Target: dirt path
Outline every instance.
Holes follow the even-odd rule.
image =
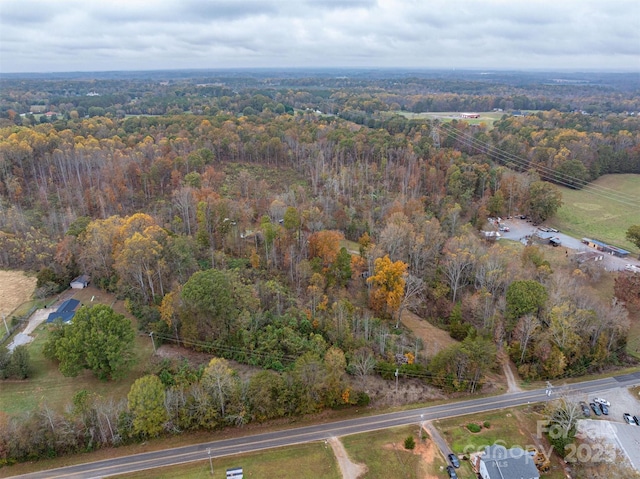
[[[341,441],[336,437],[332,437],[328,439],[328,441],[332,448],[335,456],[338,462],[343,479],[356,479],[363,475],[367,470],[367,466],[354,463],[351,461]]]
[[[424,347],[424,354],[428,357],[432,357],[440,351],[449,346],[457,343],[447,332],[433,325],[428,321],[423,319],[411,312],[407,310],[403,311],[401,321],[403,325],[409,329],[418,337],[422,339]]]
[[[507,393],[521,392],[522,390],[518,385],[516,380],[511,366],[511,362],[505,353],[501,358],[502,367],[508,384]]]

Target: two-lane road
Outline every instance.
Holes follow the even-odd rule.
[[[367,432],[392,427],[419,423],[424,420],[433,420],[517,406],[544,401],[555,398],[560,393],[580,393],[589,394],[619,387],[628,387],[640,383],[640,372],[623,376],[582,382],[556,388],[550,398],[544,389],[505,394],[500,396],[482,398],[399,412],[378,415],[297,428],[164,450],[122,457],[33,473],[17,477],[33,479],[56,478],[82,479],[103,477],[207,459],[209,449],[212,458],[257,451],[272,448],[328,439],[333,436],[341,436]]]

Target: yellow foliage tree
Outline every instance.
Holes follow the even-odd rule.
[[[366,280],[372,284],[372,288],[370,298],[370,304],[371,308],[380,313],[385,313],[392,317],[394,313],[398,311],[404,294],[405,282],[405,276],[408,265],[401,261],[392,262],[387,254],[384,257],[376,259],[374,265],[374,274]]]

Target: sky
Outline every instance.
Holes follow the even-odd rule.
[[[640,72],[640,0],[0,0],[0,73],[43,72],[238,68],[321,68],[325,67],[502,70],[604,71]]]

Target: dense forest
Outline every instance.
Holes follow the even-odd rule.
[[[478,391],[503,347],[525,379],[547,379],[578,375],[624,361],[628,316],[621,303],[601,300],[590,288],[598,272],[585,268],[569,277],[553,268],[538,245],[519,248],[480,239],[489,217],[526,214],[539,223],[553,215],[563,200],[554,183],[579,188],[605,173],[640,173],[640,102],[634,82],[556,83],[527,78],[515,81],[405,77],[248,77],[160,79],[4,78],[2,82],[0,144],[0,266],[38,272],[38,295],[45,297],[62,289],[77,273],[89,274],[94,284],[125,298],[141,329],[162,340],[269,370],[242,389],[222,358],[200,372],[171,371],[138,386],[166,391],[165,430],[210,427],[314,411],[343,404],[366,403],[366,394],[344,378],[370,375],[418,377],[447,392]],[[399,324],[405,309],[447,330],[459,343],[427,360],[422,342]],[[494,125],[457,120],[441,122],[412,117],[406,112],[504,110]],[[226,390],[207,408],[200,401],[204,390],[223,377]],[[129,411],[128,436],[159,433],[149,425],[135,426],[135,411]]]

